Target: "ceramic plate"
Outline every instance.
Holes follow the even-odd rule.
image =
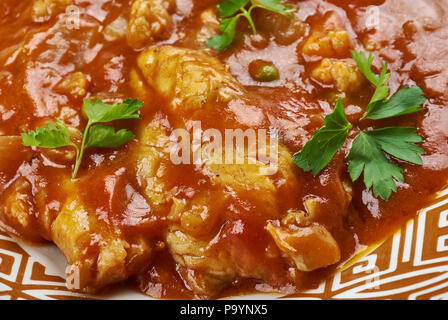
[[[382,243],[371,247],[361,253],[331,278],[324,282],[316,289],[304,292],[297,298],[302,299],[448,299],[448,190],[440,193],[436,202],[420,212],[416,218],[410,221],[393,235]],[[36,247],[26,245],[11,238],[5,233],[0,231],[0,299],[22,299],[26,300],[53,299],[151,299],[139,292],[127,289],[120,289],[101,296],[89,296],[71,292],[65,286],[65,274],[66,260],[56,247],[52,245]],[[280,296],[260,294],[242,297],[253,299],[272,299]]]

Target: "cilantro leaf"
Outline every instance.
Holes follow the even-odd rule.
[[[85,148],[93,147],[106,148],[117,148],[125,144],[136,137],[132,132],[125,129],[120,130],[116,133],[113,127],[100,125],[97,125],[90,128],[89,134],[86,140]]]
[[[114,103],[113,105],[109,105],[104,103],[100,100],[93,102],[89,100],[85,99],[84,102],[83,109],[89,119],[89,123],[102,123],[125,119],[138,119],[140,116],[136,113],[143,105],[143,103],[135,99],[135,100],[128,99],[120,103]]]
[[[327,115],[321,128],[315,132],[313,138],[307,142],[301,152],[297,153],[293,158],[295,164],[307,172],[312,170],[315,177],[323,168],[325,168],[334,156],[337,151],[343,146],[347,138],[347,135],[352,126],[348,121],[346,117],[343,102],[339,99],[336,104],[333,113]]]
[[[281,0],[225,0],[220,3],[217,8],[219,18],[225,18],[220,21],[220,34],[211,36],[206,45],[218,51],[222,51],[231,45],[235,38],[236,28],[238,20],[242,17],[246,18],[250,25],[254,34],[256,34],[257,30],[251,14],[254,8],[260,8],[274,12],[291,18],[289,6],[281,3]],[[246,8],[250,2],[251,6]]]
[[[394,95],[390,99],[386,101],[379,101],[372,105],[372,107],[367,109],[366,116],[368,118],[374,120],[384,119],[408,114],[414,113],[425,109],[420,106],[426,102],[427,98],[423,96],[423,91],[420,87],[416,86],[411,87],[405,86]]]
[[[364,171],[364,183],[369,190],[372,186],[375,197],[379,196],[384,200],[388,200],[393,192],[397,192],[396,181],[404,182],[403,170],[388,159],[383,152],[387,153],[396,158],[419,165],[423,164],[421,157],[424,153],[423,149],[413,144],[422,142],[423,138],[415,133],[416,128],[400,127],[390,127],[386,128],[361,132],[355,140],[349,154],[346,159],[349,164],[348,170],[353,181],[356,181]]]
[[[245,7],[250,1],[251,0],[226,0],[228,1],[223,1],[217,6],[218,16],[221,18],[227,18],[237,13],[240,9]]]
[[[28,133],[21,133],[22,141],[24,146],[35,146],[45,148],[57,148],[74,145],[71,140],[69,131],[65,125],[57,119],[55,119],[56,125],[52,123],[48,123],[44,126],[35,130],[36,131],[29,130]]]
[[[364,171],[364,184],[368,189],[372,188],[375,197],[381,197],[382,199],[387,201],[390,197],[392,193],[397,191],[396,181],[404,182],[403,169],[394,164],[389,161],[381,150],[380,146],[374,137],[365,132],[361,132],[354,141],[349,154],[345,160],[349,163],[348,170],[352,180],[357,181]]]

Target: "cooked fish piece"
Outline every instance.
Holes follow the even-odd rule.
[[[341,257],[340,249],[336,241],[326,228],[320,225],[314,225],[303,228],[291,228],[277,227],[268,222],[267,229],[272,236],[275,242],[282,252],[289,258],[293,260],[297,269],[301,271],[311,271],[334,264],[340,261]]]
[[[153,208],[159,209],[171,201],[170,191],[167,186],[166,175],[170,163],[169,146],[169,136],[167,130],[163,127],[158,119],[155,119],[144,127],[139,137],[139,147],[134,154],[137,179],[147,199]]]
[[[278,150],[278,159],[272,158],[265,162],[251,156],[247,148],[235,147],[233,151],[234,159],[232,163],[228,163],[217,158],[217,154],[203,156],[204,162],[203,173],[210,178],[214,185],[220,186],[223,190],[230,189],[237,194],[240,198],[250,199],[251,203],[258,206],[265,216],[265,218],[278,218],[281,213],[278,210],[277,196],[281,189],[286,188],[295,189],[300,188],[300,184],[297,179],[294,173],[295,168],[292,160],[292,155],[285,146],[279,144],[277,148]],[[229,153],[228,148],[224,148],[224,154]],[[263,194],[262,198],[258,194]],[[206,151],[207,146],[203,147]]]
[[[33,196],[31,190],[32,186],[27,180],[22,177],[19,177],[12,186],[5,191],[1,193],[0,198],[3,204],[0,208],[0,225],[6,230],[29,241],[37,242],[41,242],[42,238],[39,229],[35,227],[36,223],[36,208]]]
[[[170,111],[185,114],[212,107],[215,103],[226,102],[243,95],[244,91],[242,87],[229,73],[226,67],[218,60],[200,51],[169,46],[159,46],[148,49],[141,54],[138,59],[138,65],[144,76],[149,86],[168,101],[170,106]]]
[[[65,11],[68,6],[72,4],[72,0],[38,0],[34,2],[32,9],[32,18],[34,22],[43,22],[48,20],[56,15]]]
[[[207,241],[200,241],[173,226],[168,232],[166,236],[166,242],[173,257],[180,267],[180,274],[192,289],[196,293],[208,296],[216,295],[225,285],[234,280],[237,274],[232,262],[225,251],[214,251]]]
[[[281,143],[272,152],[280,154],[273,167],[269,157],[274,141],[267,145],[265,159],[257,159],[258,152],[254,153],[246,146],[223,146],[222,152],[214,150],[206,143],[201,150],[202,162],[198,169],[210,188],[205,192],[197,193],[191,197],[174,197],[162,181],[166,171],[161,170],[160,162],[169,166],[165,159],[169,156],[167,133],[149,123],[139,138],[142,146],[137,163],[139,180],[149,201],[157,206],[160,198],[171,203],[171,209],[168,217],[169,229],[165,239],[171,254],[178,265],[179,273],[194,292],[201,295],[214,296],[228,283],[239,277],[251,277],[259,279],[268,279],[272,276],[261,266],[254,268],[250,261],[255,261],[256,252],[247,249],[242,257],[236,252],[242,252],[239,242],[232,243],[227,247],[218,249],[213,246],[213,239],[203,237],[208,234],[220,231],[230,204],[241,202],[253,208],[254,214],[264,219],[279,219],[284,215],[277,200],[277,194],[283,190],[298,190],[300,184],[297,180],[291,154]],[[217,60],[199,51],[164,46],[147,49],[140,56],[138,62],[148,86],[168,100],[170,113],[177,119],[182,119],[182,115],[194,112],[197,120],[206,113],[197,112],[211,108],[225,108],[232,99],[251,99],[239,83],[230,75],[225,66]],[[223,160],[227,153],[231,164]],[[261,232],[266,232],[261,225]]]
[[[128,44],[135,49],[139,49],[152,44],[155,40],[166,39],[170,34],[170,30],[172,26],[172,21],[171,14],[175,8],[176,4],[174,0],[135,0],[132,5],[131,10],[127,36]]]
[[[336,90],[343,93],[353,93],[359,91],[365,81],[364,77],[357,66],[353,61],[329,59],[325,57],[316,68],[312,70],[311,77],[326,85],[333,85]]]
[[[87,76],[83,73],[78,71],[68,75],[54,88],[59,92],[73,96],[74,98],[85,97],[86,93],[88,82]]]
[[[104,36],[106,40],[111,42],[123,39],[125,39],[127,35],[128,22],[126,18],[124,16],[120,16],[117,18],[105,27],[104,32]]]
[[[336,28],[332,28],[329,30],[315,30],[306,42],[302,50],[303,53],[307,55],[316,55],[324,57],[334,57],[343,56],[347,54],[352,47],[352,45],[349,37],[347,31]]]
[[[109,285],[126,279],[144,267],[150,260],[152,248],[148,240],[138,235],[128,239],[117,229],[98,218],[97,214],[84,205],[75,184],[70,181],[68,177],[59,182],[68,196],[57,213],[47,211],[45,185],[41,186],[37,185],[33,193],[33,185],[26,179],[20,176],[14,184],[1,194],[0,199],[4,205],[0,207],[0,225],[11,233],[29,241],[38,243],[47,240],[53,241],[66,257],[69,265],[67,281],[70,288],[87,292],[95,292]]]
[[[98,218],[95,213],[89,210],[76,195],[78,193],[72,191],[69,197],[51,227],[52,240],[60,249],[68,260],[68,279],[73,281],[69,284],[76,289],[87,292],[94,292],[106,286],[126,279],[149,262],[152,249],[149,243],[142,236],[132,240],[126,239],[119,231]]]

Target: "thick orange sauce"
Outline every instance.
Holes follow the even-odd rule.
[[[405,170],[405,181],[387,202],[375,198],[360,180],[354,184],[353,204],[346,218],[342,213],[340,179],[348,179],[345,160],[347,144],[336,156],[327,168],[317,177],[297,169],[296,173],[302,185],[298,193],[283,192],[278,194],[278,203],[286,208],[293,207],[303,210],[302,200],[311,195],[321,198],[327,213],[318,222],[327,227],[342,249],[342,261],[349,259],[360,245],[368,245],[383,239],[415,214],[445,186],[448,176],[448,90],[448,11],[432,1],[419,0],[411,4],[406,1],[352,1],[342,4],[336,1],[293,1],[302,9],[296,14],[306,27],[301,36],[292,41],[257,43],[249,35],[248,25],[240,24],[237,39],[230,49],[216,56],[229,66],[231,74],[255,97],[254,107],[229,105],[229,113],[244,127],[264,127],[273,125],[280,129],[283,143],[293,152],[297,152],[320,126],[324,115],[332,111],[331,89],[318,83],[309,74],[318,62],[297,53],[313,29],[320,26],[330,14],[335,12],[359,51],[370,40],[378,45],[373,51],[377,62],[388,61],[392,72],[390,83],[393,91],[406,84],[416,84],[424,88],[428,101],[424,112],[380,122],[359,121],[372,93],[372,88],[367,85],[355,96],[345,99],[347,117],[356,127],[362,129],[393,125],[418,127],[418,133],[427,139],[422,145],[425,151],[423,167],[400,163]],[[77,70],[89,76],[86,97],[100,96],[107,102],[136,96],[129,84],[130,70],[135,67],[139,51],[129,48],[125,39],[112,42],[105,41],[102,34],[103,28],[120,15],[128,16],[131,1],[73,1],[81,10],[82,30],[68,30],[53,19],[44,23],[33,23],[29,18],[29,1],[3,0],[0,5],[0,136],[16,136],[68,112],[71,126],[82,130],[87,122],[81,113],[82,98],[73,98],[56,90],[55,86],[63,76]],[[105,222],[118,227],[129,237],[142,235],[160,244],[166,223],[166,213],[153,211],[140,190],[128,155],[134,151],[138,142],[134,141],[122,148],[114,150],[87,150],[77,183],[87,206]],[[334,270],[335,266],[304,274],[299,283],[292,283],[286,275],[288,267],[281,258],[267,258],[264,251],[272,240],[265,230],[266,218],[240,203],[233,203],[233,210],[222,214],[218,230],[212,230],[210,234],[216,236],[216,247],[238,247],[240,256],[251,266],[268,268],[272,278],[263,283],[255,280],[238,279],[222,292],[222,296],[257,291],[280,291],[291,293],[303,287],[313,287]],[[9,159],[0,172],[0,192],[4,195],[18,176],[23,176],[36,188],[44,187],[47,192],[46,207],[39,210],[50,211],[56,216],[64,202],[59,177],[71,175],[74,163],[49,155],[47,150],[18,148],[14,154],[0,154]],[[155,297],[194,298],[177,273],[173,260],[164,247],[155,252],[147,268],[136,275],[133,281],[143,291]],[[199,16],[203,10],[217,5],[218,1],[178,0],[173,36],[164,43],[187,47],[192,46],[192,39],[199,26]],[[169,171],[170,181],[175,181],[180,194],[187,196],[211,187],[200,182],[193,166],[180,166]],[[164,100],[153,93],[141,111],[142,119],[115,123],[117,128],[128,128],[136,132],[157,112],[168,124],[173,123],[163,111]],[[281,80],[268,84],[257,83],[249,76],[248,65],[256,59],[273,60],[281,75]],[[369,5],[378,5],[381,11],[379,30],[369,30],[364,26]],[[36,234],[18,234],[13,224],[8,227],[9,232],[35,242],[42,241],[38,222],[40,211],[28,213],[36,218]],[[221,128],[223,124],[220,113],[212,114],[203,119],[203,127]],[[260,27],[260,34],[271,37],[269,27]],[[96,241],[92,238],[89,254],[95,255]],[[27,53],[19,52],[24,44]]]

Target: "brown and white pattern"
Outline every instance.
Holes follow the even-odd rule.
[[[68,290],[65,285],[65,279],[60,276],[48,272],[48,268],[42,264],[36,259],[28,254],[17,242],[6,235],[6,233],[0,232],[0,299],[24,300],[55,299],[74,299],[80,296],[73,293]]]
[[[448,299],[448,190],[440,195],[438,202],[424,210],[414,219],[410,221],[386,241],[333,277],[320,285],[319,288],[301,294],[298,299]],[[65,265],[64,259],[52,246],[32,247],[19,244],[0,230],[0,299],[24,299],[28,300],[49,299],[88,299],[95,298],[118,299],[141,299],[147,297],[128,290],[121,290],[102,297],[89,297],[71,292],[66,288],[63,276]],[[258,295],[250,297],[257,298],[269,298],[273,296]]]
[[[352,265],[321,285],[319,289],[302,295],[300,297],[332,299],[448,299],[448,194],[441,196],[437,203],[420,212],[419,216],[410,221],[385,242]]]

